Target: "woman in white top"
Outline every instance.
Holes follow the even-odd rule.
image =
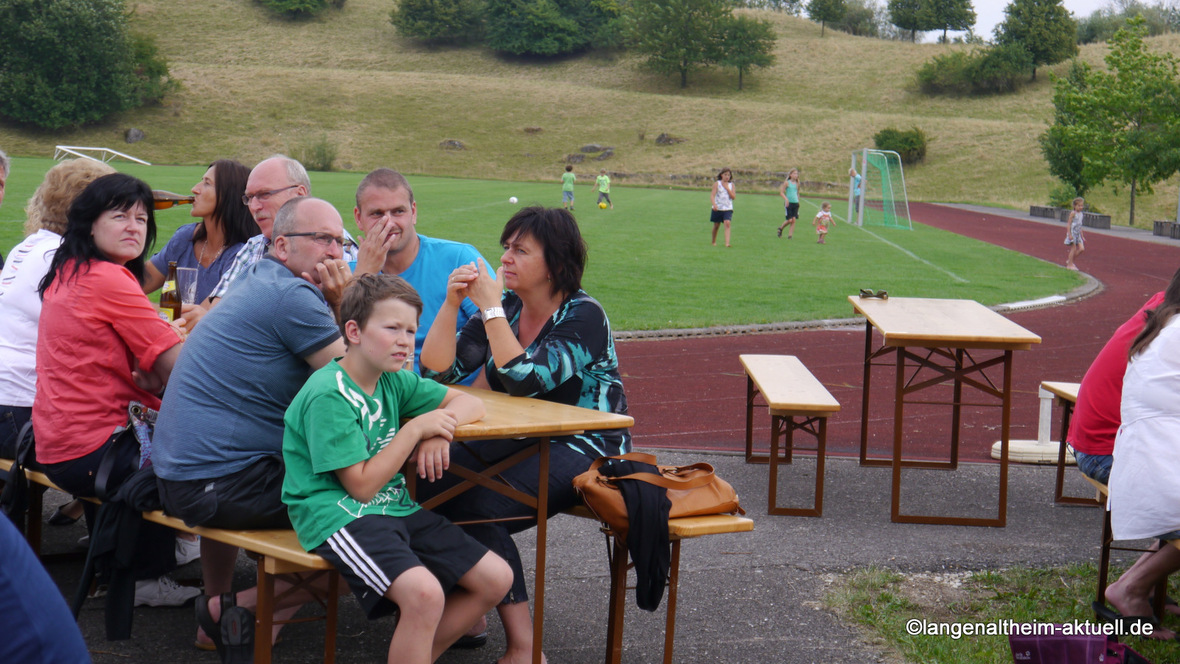
[[[732,171],[728,168],[723,168],[719,173],[712,188],[711,197],[712,207],[711,220],[713,224],[712,235],[712,243],[715,247],[719,227],[723,222],[725,230],[725,246],[730,248],[730,229],[733,210],[733,200],[736,196],[732,182]]]
[[[54,253],[60,244],[67,224],[67,212],[75,197],[93,180],[116,171],[107,164],[86,159],[61,162],[50,169],[26,207],[25,239],[11,251],[0,275],[0,457],[13,459],[17,433],[30,418],[35,390],[35,354],[38,326],[42,303],[37,291],[38,285],[47,272]]]
[[[1151,638],[1173,639],[1176,633],[1163,629],[1152,615],[1149,593],[1156,584],[1180,568],[1180,550],[1167,542],[1180,539],[1180,444],[1180,316],[1180,274],[1178,270],[1166,290],[1164,300],[1149,316],[1146,326],[1131,345],[1121,400],[1121,425],[1116,437],[1109,483],[1109,505],[1114,540],[1151,538],[1160,540],[1158,551],[1143,557],[1106,590],[1106,601],[1129,622],[1147,622],[1156,626]],[[1095,602],[1095,609],[1101,618],[1110,619],[1120,617]]]

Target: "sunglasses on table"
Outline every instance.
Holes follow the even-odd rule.
[[[860,298],[865,299],[871,298],[884,300],[888,298],[888,293],[884,290],[860,289],[859,296]]]

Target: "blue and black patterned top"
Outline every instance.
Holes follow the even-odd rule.
[[[447,372],[434,372],[423,367],[423,375],[445,383],[456,383],[484,366],[490,388],[514,396],[534,397],[554,402],[625,415],[628,409],[608,319],[601,305],[581,289],[565,299],[526,351],[499,369],[495,366],[482,320],[472,316],[457,335],[455,362]],[[551,442],[564,444],[592,458],[628,453],[631,448],[630,429],[614,429],[553,438]],[[519,335],[519,320],[522,304],[518,296],[508,290],[501,301],[513,333]]]

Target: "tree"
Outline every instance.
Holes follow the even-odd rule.
[[[627,31],[629,42],[637,52],[646,56],[646,65],[658,73],[679,73],[681,88],[687,87],[688,75],[691,71],[707,66],[717,61],[719,53],[717,28],[733,15],[730,0],[632,0],[626,5]]]
[[[874,37],[878,36],[879,31],[875,11],[876,7],[871,4],[873,0],[845,0],[845,14],[837,21],[833,22],[834,28],[853,35]]]
[[[767,21],[754,19],[746,16],[733,16],[721,25],[720,50],[721,54],[719,64],[737,69],[739,74],[739,90],[743,90],[743,75],[752,67],[768,67],[774,63],[775,57],[772,52],[777,38],[771,23]]]
[[[911,34],[911,41],[916,43],[916,32],[921,31],[933,30],[940,26],[932,22],[931,14],[926,8],[927,0],[889,0],[888,9],[891,23],[904,30],[909,30]]]
[[[997,44],[1019,44],[1032,55],[1034,64],[1031,80],[1036,80],[1036,66],[1049,65],[1063,61],[1077,54],[1077,25],[1062,4],[1063,0],[1013,0],[1005,9],[1006,19],[995,29]]]
[[[842,19],[846,11],[846,5],[845,0],[809,0],[807,7],[808,14],[812,21],[821,21],[821,39],[827,22],[836,22]]]
[[[1077,75],[1058,80],[1054,94],[1057,121],[1048,132],[1050,144],[1059,144],[1066,154],[1081,158],[1081,176],[1085,182],[1096,184],[1111,179],[1130,188],[1129,224],[1134,225],[1135,199],[1139,189],[1150,194],[1153,186],[1180,170],[1180,117],[1174,112],[1180,105],[1180,82],[1177,78],[1177,59],[1169,53],[1154,53],[1147,50],[1143,40],[1146,30],[1142,18],[1133,18],[1110,39],[1110,50],[1105,59],[1109,72],[1082,67]]]
[[[1084,147],[1076,143],[1081,133],[1075,127],[1082,119],[1078,114],[1083,110],[1077,107],[1077,102],[1089,96],[1087,79],[1091,71],[1087,64],[1074,60],[1064,78],[1056,81],[1054,96],[1055,107],[1053,124],[1039,139],[1042,153],[1048,164],[1050,173],[1059,179],[1072,190],[1074,196],[1084,196],[1094,184],[1084,171],[1085,163]]]
[[[399,0],[390,15],[391,22],[400,34],[406,37],[433,42],[462,42],[475,38],[481,30],[484,7],[482,0]]]
[[[936,26],[932,29],[943,29],[942,42],[947,43],[947,30],[968,30],[975,24],[976,15],[973,9],[971,0],[926,0],[926,11],[931,24]]]
[[[0,114],[13,120],[53,129],[95,122],[144,102],[157,100],[174,85],[168,80],[167,64],[159,57],[152,40],[142,37],[133,43],[127,32],[127,14],[122,0],[4,0],[0,5]]]

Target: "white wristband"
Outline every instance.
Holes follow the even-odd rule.
[[[499,306],[482,309],[481,314],[481,319],[485,324],[489,321],[496,318],[507,318],[503,308]]]

